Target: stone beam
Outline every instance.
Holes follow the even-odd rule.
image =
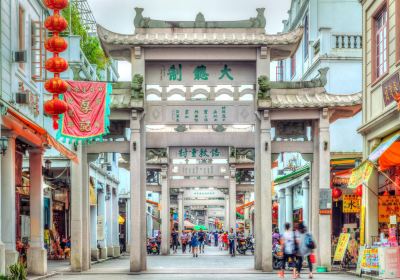
[[[127,153],[131,152],[129,147],[130,145],[129,141],[108,141],[106,142],[98,142],[88,145],[87,148],[88,153],[104,153],[108,152],[123,153]]]
[[[228,188],[229,180],[225,179],[209,179],[199,180],[184,179],[180,180],[171,180],[171,188],[178,188],[199,187],[205,187],[210,188],[208,187],[221,188]]]
[[[272,149],[271,147],[272,153],[292,152],[307,153],[312,154],[314,150],[313,149],[313,142],[311,141],[299,142],[301,141],[289,141],[285,142],[281,141],[272,141],[271,143]]]
[[[219,206],[223,206],[225,205],[225,201],[223,200],[215,200],[206,199],[202,200],[183,200],[184,206]]]
[[[243,132],[239,133],[231,132],[218,133],[214,132],[193,132],[187,133],[165,132],[146,132],[146,139],[147,147],[152,148],[161,148],[171,146],[232,146],[246,148],[254,148],[254,140],[255,134],[251,132]]]

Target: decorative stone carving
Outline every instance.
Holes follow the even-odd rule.
[[[187,127],[184,125],[180,124],[175,128],[173,129],[177,132],[183,132],[187,131]]]
[[[143,85],[143,76],[139,74],[135,74],[133,77],[132,82],[132,97],[136,99],[142,99],[144,98]]]
[[[306,138],[307,136],[307,126],[308,126],[312,125],[307,121],[277,121],[276,123],[275,121],[276,134],[275,138],[291,139]]]
[[[143,14],[144,8],[135,7],[136,14],[134,20],[134,24],[135,28],[265,28],[266,22],[264,13],[266,8],[258,8],[256,17],[247,20],[231,21],[205,21],[204,15],[202,13],[198,13],[195,21],[171,21],[155,20],[148,17],[144,17]]]
[[[167,149],[163,148],[158,148],[160,149],[146,149],[146,161],[149,162],[157,162],[168,157],[167,154]]]
[[[271,87],[270,82],[268,77],[264,75],[262,75],[258,77],[258,83],[259,87],[258,96],[259,99],[270,99],[270,91]]]
[[[215,126],[212,126],[212,129],[216,132],[224,132],[226,129],[223,125],[219,124]]]
[[[246,162],[253,161],[254,163],[255,157],[255,150],[250,148],[236,148],[236,157],[237,161],[242,162]]]

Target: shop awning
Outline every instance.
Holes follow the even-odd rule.
[[[373,163],[368,160],[366,160],[360,164],[357,168],[353,169],[349,180],[348,187],[353,189],[362,184],[366,184],[368,181],[372,173],[374,167]]]
[[[184,223],[184,227],[187,228],[194,228],[194,224],[187,220],[185,220]]]
[[[336,171],[332,179],[332,183],[338,185],[347,185],[351,176],[353,169],[345,169],[347,170]]]
[[[382,143],[372,152],[368,158],[370,161],[379,163],[379,170],[386,170],[393,166],[400,165],[400,132],[398,132]]]

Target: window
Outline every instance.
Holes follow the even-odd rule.
[[[291,65],[291,78],[293,79],[296,73],[296,58],[295,54],[293,54],[290,59]]]
[[[18,21],[18,44],[19,50],[25,50],[25,11],[23,7],[21,6],[19,6]],[[22,69],[24,69],[24,64],[20,62],[19,67]]]
[[[377,79],[384,75],[387,71],[388,66],[387,49],[387,35],[388,37],[387,30],[387,9],[386,4],[375,16],[373,22],[373,50],[372,54],[373,68],[374,78]]]
[[[306,15],[304,19],[304,46],[303,44],[304,52],[304,58],[305,60],[308,56],[309,38],[309,30],[308,15]]]
[[[283,61],[279,61],[276,67],[276,81],[283,81],[284,74]]]

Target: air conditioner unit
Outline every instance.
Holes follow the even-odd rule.
[[[19,63],[26,63],[27,61],[27,52],[26,50],[23,50],[19,51],[15,51],[14,54],[13,58],[14,62]]]

